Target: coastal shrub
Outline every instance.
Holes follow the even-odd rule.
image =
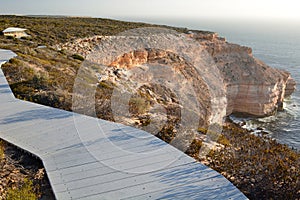
[[[27,86],[29,85],[24,82],[19,82],[17,83],[11,84],[11,88],[14,93],[23,97],[25,97],[25,96],[33,93],[34,91],[34,87]]]
[[[9,63],[16,65],[22,65],[21,61],[16,58],[13,58],[9,60]]]
[[[139,97],[133,97],[135,98],[131,98],[129,102],[130,110],[131,113],[136,114],[144,114],[150,107],[150,103],[143,98]]]
[[[258,136],[250,134],[247,130],[241,128],[234,124],[231,124],[223,127],[223,133],[219,138],[219,142],[225,144],[225,148],[211,151],[207,156],[210,161],[209,166],[220,173],[221,173],[235,185],[250,199],[298,199],[300,188],[299,182],[300,164],[300,156],[299,152],[291,150],[285,145],[279,144],[276,141],[264,136]]]
[[[60,43],[65,43],[73,39],[79,38],[83,38],[92,36],[97,35],[115,35],[119,33],[130,29],[150,26],[171,28],[176,30],[180,32],[187,32],[187,29],[181,28],[176,28],[164,26],[156,25],[151,25],[143,23],[135,23],[125,22],[107,19],[85,18],[67,18],[63,17],[59,18],[43,17],[38,18],[34,17],[12,16],[1,16],[0,21],[0,29],[3,30],[8,27],[16,27],[21,25],[27,29],[27,33],[31,36],[33,42],[46,44],[51,46]]]
[[[32,39],[33,38],[26,36],[24,36],[19,39],[31,41]]]
[[[106,89],[113,89],[114,88],[114,84],[112,82],[106,81],[101,81],[100,83],[99,81],[98,87]]]
[[[217,142],[220,144],[224,145],[225,147],[230,145],[230,141],[226,138],[226,135],[225,137],[222,133],[221,135],[219,135]]]
[[[173,123],[172,122],[168,122],[159,132],[156,136],[162,140],[168,143],[170,143],[176,136],[175,127]]]
[[[14,37],[12,36],[6,36],[7,39],[14,39]]]
[[[12,188],[8,190],[7,195],[7,200],[37,200],[38,198],[36,194],[34,193],[33,188],[33,182],[26,179],[25,178],[24,182],[20,188]]]
[[[34,75],[32,79],[32,83],[33,83],[35,88],[37,89],[41,89],[46,88],[45,84],[46,85],[45,81],[46,81],[44,77],[42,76]]]
[[[199,127],[197,131],[202,134],[206,134],[208,130],[207,128]]]
[[[66,50],[62,49],[57,51],[59,52],[59,53],[63,55],[66,55]]]
[[[202,142],[203,144],[202,140],[196,139],[194,139],[185,153],[186,153],[191,156],[196,157],[197,157],[202,146]]]
[[[140,118],[141,126],[146,126],[150,125],[151,121],[152,121],[149,116],[147,116],[145,117],[141,119]]]
[[[80,55],[76,54],[74,54],[73,53],[72,58],[77,60],[84,61],[84,57]]]

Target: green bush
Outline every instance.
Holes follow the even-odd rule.
[[[33,185],[32,181],[25,179],[23,184],[20,188],[14,189],[12,188],[8,190],[7,195],[7,200],[34,200],[38,199],[36,194],[34,193],[33,189]]]

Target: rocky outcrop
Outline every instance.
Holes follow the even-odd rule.
[[[290,96],[295,89],[296,84],[288,72],[281,70],[272,68],[252,56],[252,50],[251,48],[229,43],[224,38],[220,38],[216,33],[211,33],[196,31],[191,31],[185,36],[196,40],[208,53],[221,73],[227,93],[227,115],[234,113],[240,113],[248,115],[260,116],[266,116],[271,115],[278,110],[282,109],[284,98]],[[170,64],[176,67],[180,66],[183,69],[190,64],[181,58],[173,59],[176,57],[169,52],[160,50],[160,51],[148,49],[141,49],[135,51],[129,52],[117,58],[110,65],[111,69],[109,73],[103,76],[114,82],[119,78],[112,72],[118,69],[122,69],[123,73],[137,66],[149,63],[159,62],[165,64]],[[99,41],[106,37],[96,36],[95,37],[78,40],[74,43],[60,45],[60,48],[66,49],[74,53],[78,53],[84,56],[88,55]],[[204,83],[199,83],[202,87]],[[201,80],[201,78],[197,77],[195,78]]]
[[[288,72],[281,70],[272,68],[252,56],[252,50],[251,48],[229,43],[225,41],[225,39],[218,37],[216,33],[209,37],[200,33],[195,32],[190,34],[190,36],[200,42],[211,55],[224,78],[224,82],[227,88],[227,97],[228,101],[227,114],[236,113],[240,113],[258,116],[265,116],[273,114],[277,110],[282,109],[284,98],[289,96],[294,92],[296,84]]]
[[[55,45],[55,48],[59,50],[63,50],[65,49],[69,51],[73,54],[79,54],[85,57],[93,51],[96,45],[97,44],[104,38],[108,36],[92,36],[94,37],[90,37],[81,39],[75,39],[74,41],[62,44],[59,44]]]
[[[285,73],[289,76],[288,77],[286,83],[285,93],[285,97],[287,97],[291,96],[294,91],[295,91],[296,87],[296,83],[294,79],[292,78],[288,72]]]

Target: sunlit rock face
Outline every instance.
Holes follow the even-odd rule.
[[[226,42],[224,38],[219,38],[216,33],[209,36],[196,32],[189,35],[196,39],[212,56],[224,79],[224,83],[227,88],[227,97],[228,103],[227,110],[227,114],[235,113],[239,113],[257,116],[267,116],[272,114],[279,109],[282,109],[284,98],[290,96],[295,90],[296,84],[288,72],[281,70],[272,68],[252,56],[252,49],[250,48]]]
[[[217,135],[204,136],[198,133],[220,133],[220,126],[225,116],[234,113],[257,116],[261,117],[271,115],[283,107],[284,98],[292,94],[295,89],[295,82],[288,72],[272,68],[252,56],[252,49],[228,42],[214,33],[191,31],[187,34],[155,35],[150,39],[137,37],[115,36],[96,37],[88,39],[78,40],[73,44],[64,44],[62,48],[86,56],[86,61],[81,68],[82,72],[78,76],[83,75],[79,80],[88,81],[88,85],[94,87],[95,93],[91,92],[88,99],[83,95],[84,100],[79,101],[78,107],[85,111],[92,108],[96,110],[97,117],[140,128],[157,136],[185,152],[194,139],[211,141],[216,139]],[[158,42],[163,48],[146,46],[150,40],[153,46]],[[84,88],[79,94],[84,94],[88,90]],[[88,103],[86,99],[96,100]],[[84,81],[78,85],[85,85]],[[180,44],[176,43],[177,39]]]
[[[234,113],[238,113],[246,115],[261,116],[266,116],[271,115],[278,110],[282,109],[284,98],[290,96],[295,90],[296,84],[288,72],[281,70],[272,68],[252,56],[252,50],[251,48],[229,43],[224,38],[220,38],[216,33],[212,33],[197,31],[191,31],[184,36],[195,40],[195,42],[199,42],[200,46],[206,50],[219,70],[223,80],[223,85],[226,89],[227,105],[227,115]],[[141,49],[129,52],[115,59],[112,63],[108,64],[111,68],[110,72],[106,76],[113,82],[117,81],[122,77],[121,73],[126,74],[135,67],[149,63],[156,64],[171,65],[176,70],[187,75],[192,79],[197,92],[199,92],[198,98],[202,106],[202,117],[204,121],[208,119],[204,115],[211,112],[209,109],[205,109],[209,103],[209,94],[204,94],[208,91],[203,80],[190,70],[192,67],[182,58],[163,50]],[[79,39],[74,43],[65,44],[60,47],[86,56],[102,40],[108,37],[95,36],[91,38]],[[122,69],[117,75],[112,72],[116,69]],[[196,84],[197,79],[199,87]]]
[[[271,115],[278,110],[282,109],[283,102],[285,97],[289,96],[294,92],[296,84],[288,72],[272,68],[268,66],[264,63],[258,60],[253,57],[251,48],[241,46],[229,43],[215,34],[204,34],[201,33],[190,35],[190,37],[195,37],[198,42],[209,52],[223,77],[227,92],[227,115],[234,113],[238,113],[247,115],[262,116],[266,116]],[[145,50],[128,53],[124,55],[111,64],[118,68],[130,68],[137,65],[149,62],[153,62],[155,59],[166,58],[169,56],[166,52],[161,51],[157,52],[149,52]],[[180,64],[173,60],[173,64]]]
[[[211,113],[211,97],[207,85],[195,68],[183,58],[171,52],[157,49],[142,49],[126,53],[110,63],[104,72],[106,75],[106,79],[114,83],[119,89],[122,88],[127,90],[131,90],[139,85],[136,91],[139,95],[147,98],[150,102],[151,107],[154,105],[159,105],[165,109],[161,110],[156,110],[155,117],[157,121],[163,121],[166,113],[170,119],[175,121],[180,120],[182,114],[179,111],[181,107],[190,107],[184,111],[189,112],[188,116],[192,117],[199,118],[199,126],[208,126]],[[186,123],[194,121],[192,119],[188,120],[186,118]],[[162,85],[159,80],[159,79],[163,80]],[[224,87],[223,85],[219,85],[219,87]],[[192,97],[189,99],[185,98]]]

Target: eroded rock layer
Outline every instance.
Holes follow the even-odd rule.
[[[284,98],[289,96],[294,92],[296,84],[288,72],[270,67],[261,61],[253,57],[251,48],[229,43],[224,38],[220,38],[216,33],[210,33],[198,31],[190,31],[185,37],[194,39],[208,52],[223,77],[227,93],[227,115],[234,113],[241,113],[246,115],[263,116],[271,115],[278,110],[282,109]],[[180,58],[174,59],[174,55],[162,50],[157,51],[142,49],[131,52],[129,52],[117,58],[110,65],[114,71],[116,69],[121,69],[125,71],[133,68],[133,67],[147,63],[160,62],[163,64],[170,64],[174,66],[185,68],[188,64]],[[70,43],[62,45],[61,47],[80,54],[84,56],[88,55],[93,47],[97,45],[99,41],[108,37],[97,36],[94,38],[86,38],[81,40],[77,40],[74,44]],[[109,77],[115,80],[119,77]],[[201,85],[205,83],[198,83]]]
[[[227,114],[236,113],[250,114],[256,116],[265,116],[270,115],[279,109],[282,109],[284,98],[289,96],[294,92],[296,84],[288,72],[270,67],[261,61],[253,57],[251,48],[229,43],[223,38],[218,37],[217,34],[208,34],[210,35],[194,32],[189,35],[201,43],[213,58],[222,75],[227,88],[227,97],[228,103],[227,110]]]

